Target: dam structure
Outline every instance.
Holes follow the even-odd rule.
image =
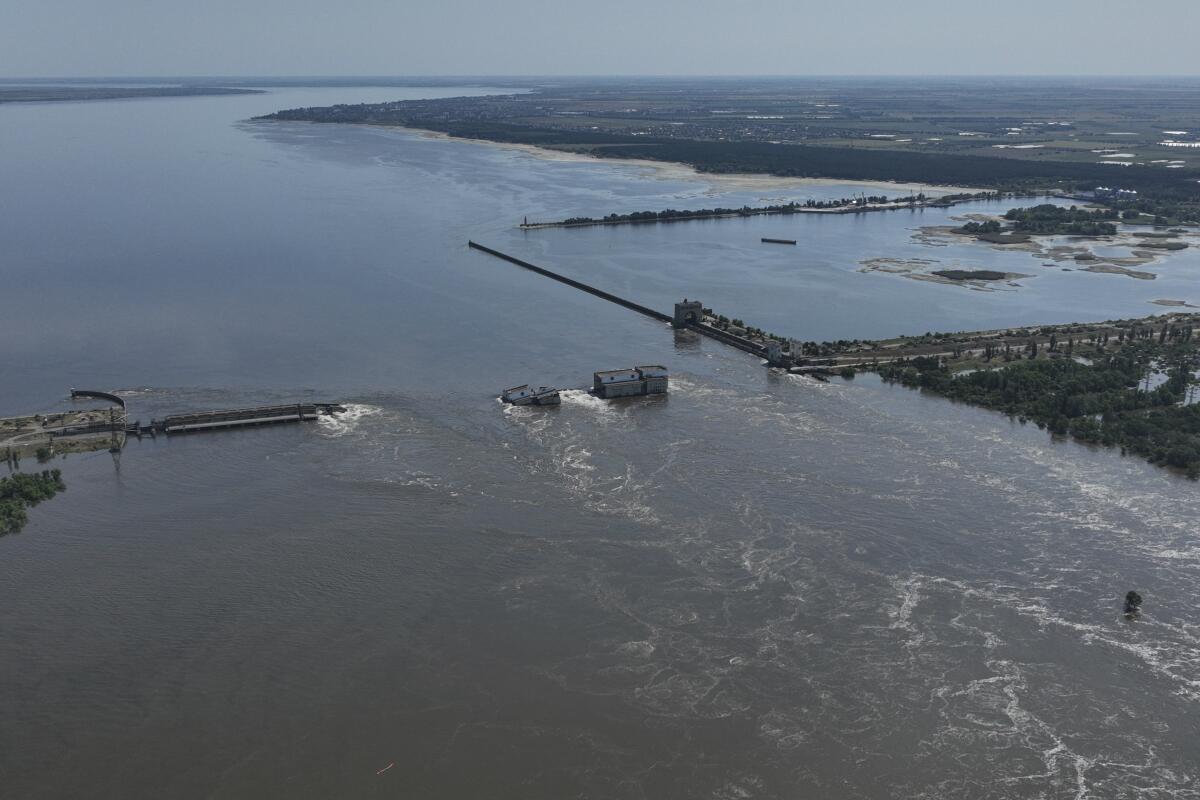
[[[469,248],[483,252],[518,266],[606,300],[644,315],[661,322],[671,322],[672,318],[668,315],[649,308],[643,305],[626,299],[576,280],[567,277],[472,241],[468,241]]]
[[[314,421],[323,415],[340,412],[345,409],[336,403],[302,403],[183,413],[166,416],[160,420],[153,420],[147,425],[126,420],[127,407],[124,398],[111,392],[70,388],[71,399],[92,398],[106,400],[121,409],[120,421],[114,413],[111,420],[91,424],[88,430],[108,430],[121,427],[124,432],[134,435],[146,433],[180,433],[292,422]]]
[[[710,314],[699,301],[685,299],[682,303],[677,303],[672,316],[592,286],[472,241],[468,241],[469,248],[477,250],[634,311],[657,321],[669,323],[676,329],[691,330],[710,338],[761,358],[767,358],[767,348],[751,339],[720,329],[704,321]]]
[[[645,365],[624,369],[600,371],[594,373],[592,393],[601,399],[663,394],[667,394],[669,377],[667,368],[660,365]]]
[[[296,422],[316,421],[320,416],[344,410],[339,405],[322,403],[299,403],[290,405],[265,406],[241,409],[219,410],[172,415],[160,420],[153,420],[149,426],[152,431],[174,434]]]
[[[41,450],[48,454],[92,451],[105,448],[118,455],[130,436],[140,439],[144,435],[157,436],[232,429],[254,426],[314,421],[323,416],[342,412],[346,409],[340,404],[313,402],[182,413],[169,415],[146,424],[129,420],[125,399],[112,392],[71,388],[71,400],[90,399],[106,400],[110,408],[72,410],[0,419],[0,450],[7,461]]]

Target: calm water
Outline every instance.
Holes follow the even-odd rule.
[[[749,357],[668,329],[465,248],[468,237],[506,249],[661,308],[686,294],[781,333],[820,339],[1149,313],[1156,297],[1200,300],[1191,253],[1167,260],[1156,282],[1044,269],[1029,254],[921,246],[912,228],[947,222],[943,211],[520,233],[518,219],[850,194],[851,186],[736,191],[620,165],[546,161],[518,152],[385,130],[239,122],[275,108],[446,94],[378,88],[277,91],[269,95],[18,106],[0,108],[0,343],[0,414],[60,408],[70,385],[122,389],[134,416],[312,397],[351,401],[350,414],[313,425],[129,443],[117,466],[107,452],[60,461],[70,490],[34,512],[24,533],[0,539],[0,777],[3,797],[633,797],[1199,797],[1200,557],[1197,486],[1120,454],[1052,441],[1038,429],[864,378],[825,384],[769,373]],[[606,405],[573,391],[556,410],[506,409],[494,400],[499,387],[529,381],[580,386],[593,369],[664,362],[674,374],[670,397]],[[930,258],[1036,274],[1015,291],[981,292],[856,271],[862,258]],[[1142,621],[1121,621],[1119,597],[1135,586],[1147,599]],[[802,248],[763,248],[757,238],[787,231]]]

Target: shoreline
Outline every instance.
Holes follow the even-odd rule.
[[[893,192],[919,192],[945,194],[974,193],[987,191],[981,188],[921,183],[908,183],[851,179],[777,176],[765,173],[712,173],[702,172],[685,163],[632,158],[601,158],[593,155],[523,143],[499,142],[483,139],[453,136],[444,132],[408,126],[364,123],[345,123],[363,125],[364,127],[394,129],[409,132],[425,138],[469,143],[522,152],[545,161],[552,161],[629,166],[649,171],[651,179],[703,182],[726,191],[763,189],[797,189],[807,186],[851,186],[864,188],[889,189]]]
[[[883,204],[848,205],[829,208],[816,208],[798,207],[787,210],[755,209],[715,214],[695,214],[657,219],[598,219],[576,222],[536,222],[519,224],[518,228],[525,230],[647,224],[657,224],[703,220],[743,218],[757,216],[805,214],[838,215],[891,211],[908,209],[947,208],[970,200],[944,202],[939,198],[931,201],[900,201]]]

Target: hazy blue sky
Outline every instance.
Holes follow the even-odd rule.
[[[1147,0],[1137,3],[1102,0],[1009,0],[985,3],[968,0],[741,0],[439,0],[13,0],[0,0],[0,76],[210,75],[215,74],[307,75],[522,74],[1199,74],[1200,0]]]

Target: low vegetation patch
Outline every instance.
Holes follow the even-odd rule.
[[[1186,242],[1172,241],[1143,241],[1136,244],[1137,248],[1157,249],[1171,251],[1176,251],[1185,249],[1189,246]]]

